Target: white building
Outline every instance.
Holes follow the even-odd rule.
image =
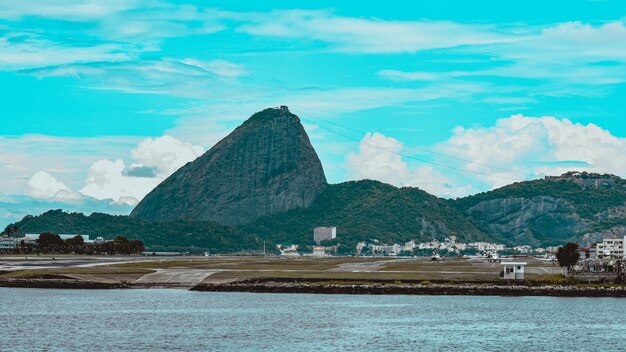
[[[479,251],[503,251],[505,248],[505,246],[501,244],[498,244],[486,242],[473,242],[475,243],[470,243],[470,246],[477,249]]]
[[[403,246],[401,246],[398,244],[394,244],[390,245],[374,245],[372,249],[372,251],[376,254],[385,254],[391,256],[396,256],[403,250]]]
[[[527,262],[502,262],[501,264],[503,267],[503,279],[508,280],[524,280],[524,269]]]
[[[558,251],[559,246],[548,246],[547,248],[546,246],[546,251],[549,253],[556,254]]]
[[[601,242],[596,244],[596,249],[595,254],[597,258],[622,258],[626,256],[626,252],[624,248],[625,237],[623,238],[615,238],[605,239]]]
[[[6,251],[15,249],[17,245],[17,240],[9,237],[7,236],[2,236],[4,237],[0,237],[0,251],[6,250]]]
[[[314,228],[314,240],[317,245],[320,245],[322,241],[327,240],[331,240],[336,238],[336,227],[318,227]]]
[[[323,257],[328,256],[326,252],[329,247],[321,246],[312,246],[312,256]]]
[[[404,246],[404,250],[407,251],[413,251],[417,246],[417,245],[414,240],[407,242],[406,242]]]

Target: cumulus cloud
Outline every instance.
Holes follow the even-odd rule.
[[[30,178],[28,182],[28,193],[35,198],[45,199],[54,198],[60,200],[79,200],[82,196],[78,193],[73,191],[61,181],[48,173],[44,171],[39,171]]]
[[[376,132],[366,134],[359,145],[359,151],[349,153],[346,159],[346,166],[350,179],[373,179],[399,186],[407,186],[418,187],[432,194],[447,197],[457,197],[470,194],[477,191],[469,184],[455,185],[445,174],[443,170],[439,170],[429,165],[411,165],[403,159],[402,155],[404,147],[403,143],[395,139]]]
[[[453,136],[435,147],[439,150],[474,162],[463,165],[466,169],[488,173],[492,176],[477,175],[477,178],[488,183],[491,188],[510,183],[510,179],[524,179],[557,174],[572,170],[609,173],[626,177],[626,138],[620,138],[594,124],[586,124],[574,123],[569,120],[549,116],[539,117],[529,117],[521,115],[514,115],[510,117],[497,120],[494,126],[465,128],[457,127],[453,132]],[[496,166],[491,168],[485,165]]]
[[[582,124],[550,116],[532,117],[514,115],[508,118],[499,119],[493,126],[464,128],[459,126],[454,129],[451,137],[447,140],[422,150],[420,158],[434,164],[422,163],[410,157],[411,150],[400,141],[377,133],[367,133],[359,145],[358,152],[350,152],[346,160],[346,169],[351,179],[369,178],[400,186],[416,186],[436,195],[447,197],[457,197],[497,188],[513,182],[538,178],[550,175],[559,175],[571,170],[614,174],[626,178],[626,138],[620,138],[594,124]]]
[[[149,192],[159,183],[159,179],[155,178],[124,176],[125,164],[123,160],[118,159],[116,160],[100,160],[96,162],[89,168],[87,177],[85,181],[85,186],[79,191],[83,194],[99,200],[107,199],[111,199],[115,202],[120,202],[130,205],[135,205]]]
[[[204,148],[200,146],[195,146],[181,141],[169,135],[165,135],[155,139],[148,138],[139,143],[138,146],[131,151],[132,158],[138,162],[134,167],[141,166],[154,168],[158,177],[167,177],[186,163],[193,160],[204,153]]]
[[[161,182],[186,163],[195,159],[204,152],[204,148],[185,143],[170,136],[166,135],[155,139],[148,138],[139,143],[131,152],[131,157],[136,161],[128,167],[122,159],[112,160],[105,159],[96,161],[88,170],[84,186],[80,189],[81,193],[99,200],[110,199],[119,204],[135,205],[148,193]]]

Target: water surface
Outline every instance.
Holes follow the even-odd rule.
[[[170,350],[193,351],[250,351],[261,350],[284,351],[378,351],[385,350],[408,351],[420,350],[437,351],[461,350],[576,351],[585,350],[626,351],[626,299],[590,298],[459,296],[425,296],[391,295],[384,296],[189,292],[182,290],[57,290],[0,288],[3,305],[0,315],[0,351],[149,351]]]

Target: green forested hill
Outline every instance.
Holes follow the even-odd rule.
[[[529,244],[535,246],[559,245],[567,241],[594,241],[606,236],[626,236],[626,181],[612,175],[582,174],[569,173],[562,176],[516,183],[495,190],[456,200],[440,199],[416,188],[399,188],[376,181],[353,181],[327,186],[307,209],[298,209],[259,219],[237,228],[218,225],[211,222],[150,222],[128,217],[95,213],[89,216],[53,210],[35,217],[29,216],[17,223],[21,234],[34,232],[79,233],[111,239],[119,235],[144,241],[149,250],[182,250],[232,252],[261,249],[266,238],[270,247],[276,243],[311,244],[313,228],[320,226],[337,226],[338,242],[351,246],[359,241],[377,239],[384,243],[403,243],[410,240],[425,241],[456,235],[460,241],[488,240],[512,245]]]
[[[402,243],[413,239],[427,241],[437,238],[442,239],[448,235],[456,235],[462,240],[480,240],[489,239],[478,228],[445,200],[438,198],[416,188],[399,188],[376,181],[365,180],[341,183],[328,186],[309,208],[289,211],[275,216],[262,218],[243,227],[246,231],[267,235],[278,242],[312,243],[312,228],[319,226],[337,226],[337,237],[344,243],[353,244],[361,240],[377,239],[384,243]]]
[[[160,223],[143,221],[125,216],[115,216],[99,213],[94,213],[89,216],[79,213],[67,213],[60,210],[51,210],[38,216],[28,216],[14,225],[18,227],[20,235],[27,233],[40,233],[48,231],[55,233],[83,234],[88,235],[93,239],[97,236],[101,236],[107,239],[112,239],[119,235],[132,239],[143,240],[148,250],[157,250],[184,251],[188,250],[199,251],[232,252],[247,250],[262,250],[262,240],[237,229],[223,226],[208,222],[187,222],[181,221]]]

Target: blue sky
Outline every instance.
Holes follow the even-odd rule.
[[[89,212],[127,213],[151,188],[188,161],[201,154],[257,110],[285,103],[302,118],[331,183],[371,177],[400,186],[416,186],[443,197],[457,197],[484,191],[514,182],[577,169],[626,176],[626,126],[623,109],[626,93],[626,4],[622,1],[421,1],[410,4],[395,2],[318,1],[302,4],[280,1],[216,1],[210,2],[130,0],[52,0],[0,3],[0,173],[0,226],[50,207]]]

